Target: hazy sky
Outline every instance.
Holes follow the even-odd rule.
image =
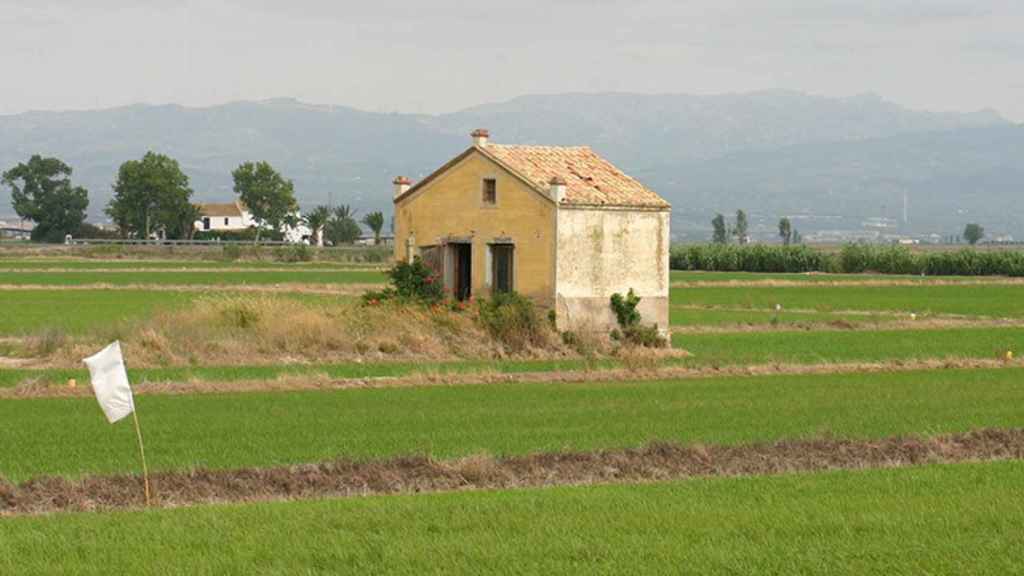
[[[871,91],[910,107],[937,110],[974,110],[991,106],[1013,120],[1024,121],[1024,0],[578,0],[456,1],[204,0],[0,0],[0,112],[108,107],[139,102],[205,105],[235,100],[292,97],[315,103],[345,104],[376,111],[441,112],[529,93],[620,91],[714,93],[783,88],[839,97]]]

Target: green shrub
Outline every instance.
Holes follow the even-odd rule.
[[[631,327],[640,324],[641,316],[637,308],[641,298],[635,295],[634,289],[630,289],[626,297],[616,293],[611,296],[611,307],[619,325],[623,329]]]
[[[420,258],[416,257],[412,263],[404,262],[397,262],[387,273],[390,286],[380,291],[372,291],[364,293],[362,299],[364,303],[372,305],[388,300],[397,300],[425,304],[433,304],[442,302],[445,298],[443,285],[439,278],[424,264]]]
[[[641,300],[631,288],[625,297],[618,293],[613,294],[610,299],[611,308],[616,317],[619,329],[613,331],[611,335],[614,340],[644,347],[658,348],[666,346],[667,342],[660,334],[657,325],[642,325],[640,312],[637,308]]]
[[[290,244],[292,245],[282,246],[275,248],[273,253],[275,261],[291,263],[312,261],[314,256],[314,251],[308,245],[302,244]]]
[[[222,259],[228,261],[235,261],[241,258],[241,251],[240,247],[236,244],[229,244],[222,247]]]
[[[479,305],[479,313],[478,320],[483,328],[512,352],[522,351],[532,346],[541,347],[547,343],[547,333],[543,321],[532,300],[513,292],[496,294],[488,300],[480,300]]]

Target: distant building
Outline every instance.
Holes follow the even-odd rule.
[[[195,229],[202,231],[233,231],[244,230],[255,225],[250,214],[244,205],[239,200],[231,203],[206,203],[198,204],[200,215],[200,219],[195,222]]]
[[[669,326],[669,277],[670,203],[586,147],[518,146],[492,144],[486,130],[477,130],[470,147],[416,185],[404,177],[395,178],[395,259],[408,261],[417,255],[438,274],[448,292],[460,300],[514,290],[555,311],[559,329],[587,328],[606,329],[617,324],[608,304],[612,294],[633,291],[642,298],[639,307],[644,323],[656,323],[663,332]]]
[[[34,226],[32,222],[21,220],[8,221],[0,220],[0,238],[7,239],[29,239]]]

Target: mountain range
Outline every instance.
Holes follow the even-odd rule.
[[[152,150],[174,156],[190,177],[197,201],[223,201],[232,198],[231,170],[246,160],[267,160],[294,182],[301,206],[349,203],[361,211],[391,209],[391,179],[398,174],[420,179],[468,146],[471,129],[487,127],[496,143],[589,145],[673,203],[673,231],[679,238],[704,239],[713,213],[745,209],[764,236],[782,215],[798,218],[804,232],[833,228],[856,229],[866,219],[889,218],[902,233],[956,234],[967,221],[979,221],[992,233],[1024,234],[1024,128],[989,110],[967,113],[939,113],[910,110],[871,94],[847,98],[830,98],[780,91],[717,96],[610,94],[532,95],[440,115],[365,112],[344,106],[312,105],[289,99],[233,103],[201,109],[170,105],[137,105],[97,111],[35,112],[0,117],[0,168],[6,169],[34,154],[58,156],[74,168],[74,181],[90,189],[92,219],[100,221],[118,165]],[[11,212],[8,204],[0,199],[0,214]]]

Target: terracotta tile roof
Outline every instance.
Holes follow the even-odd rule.
[[[552,177],[560,177],[566,181],[566,193],[562,204],[571,205],[657,208],[669,208],[670,204],[657,194],[617,168],[588,147],[568,147],[488,144],[478,147],[478,149],[546,194]]]
[[[201,216],[214,217],[242,217],[242,206],[238,201],[231,203],[202,203],[198,204]]]

